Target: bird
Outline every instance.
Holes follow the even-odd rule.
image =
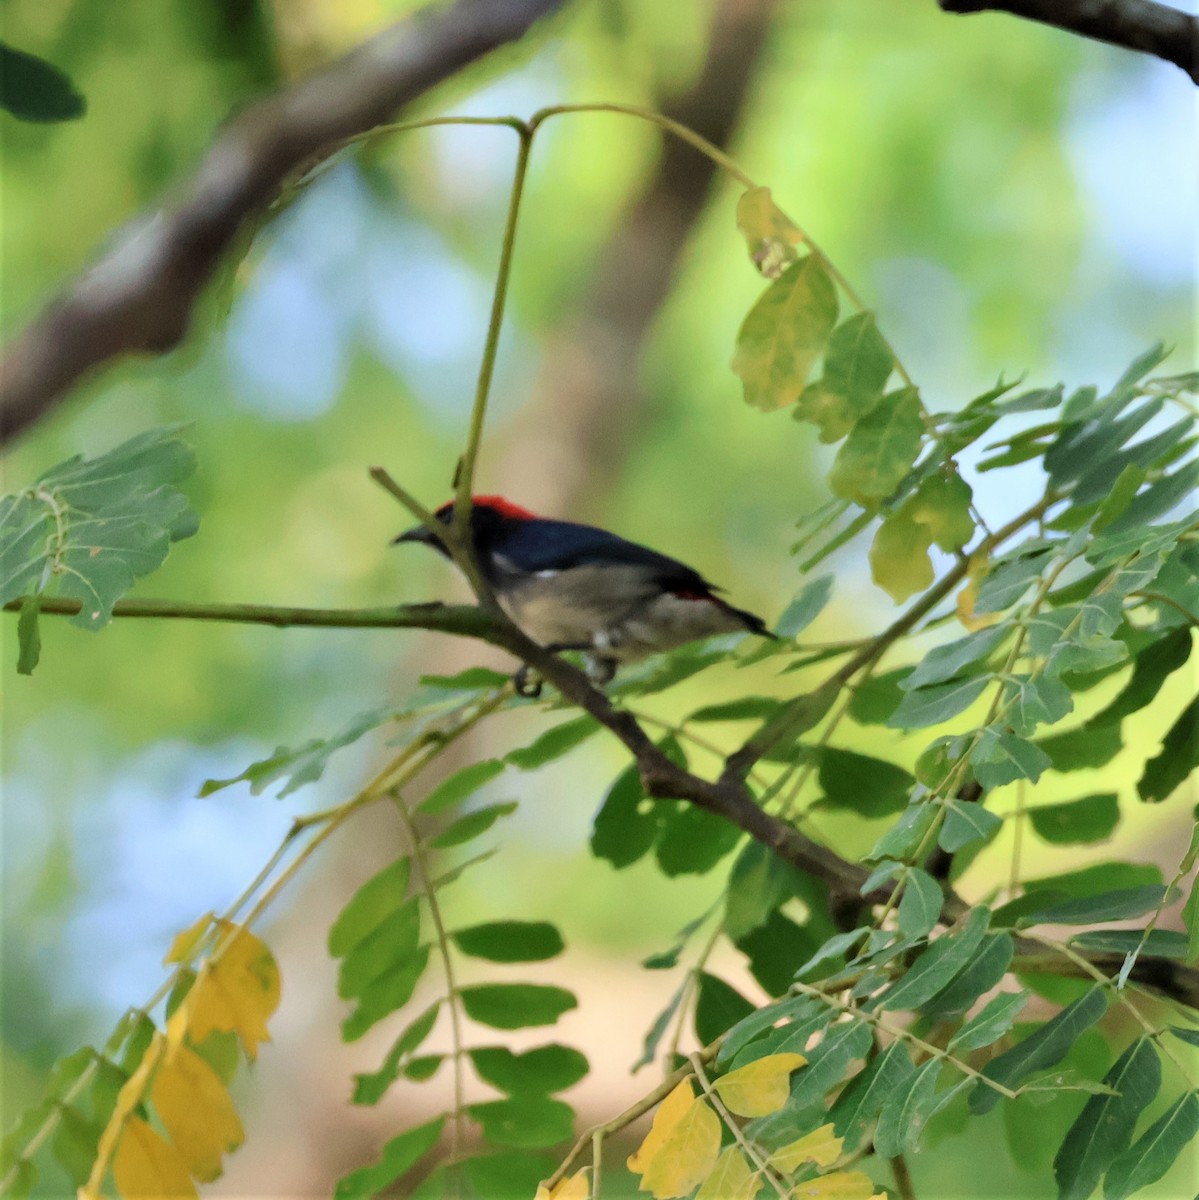
[[[600,528],[569,521],[545,518],[496,494],[473,497],[469,527],[475,562],[503,611],[530,638],[550,651],[581,650],[589,676],[601,686],[611,681],[619,664],[632,662],[710,635],[742,631],[774,639],[763,619],[720,598],[717,588],[686,564]],[[400,534],[392,543],[424,543],[450,559],[445,541],[424,524]],[[540,693],[524,666],[515,675],[516,690],[525,696]],[[453,521],[454,501],[449,501],[432,514],[447,526]]]

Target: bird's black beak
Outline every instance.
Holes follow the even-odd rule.
[[[436,543],[435,535],[424,525],[419,525],[401,534],[392,540],[393,545],[404,543],[422,543],[432,545]]]

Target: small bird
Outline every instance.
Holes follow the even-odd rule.
[[[681,562],[594,526],[543,518],[499,496],[475,496],[469,525],[476,562],[503,610],[524,633],[550,651],[573,650],[584,652],[590,676],[601,685],[612,679],[618,663],[629,662],[715,634],[742,631],[775,638],[758,616],[727,603],[701,575]],[[424,542],[449,558],[445,544],[423,524],[400,535],[394,542]],[[433,514],[447,525],[453,520],[454,502],[447,502]],[[534,695],[526,668],[516,676],[518,692]]]

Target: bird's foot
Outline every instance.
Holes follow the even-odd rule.
[[[541,694],[543,684],[541,679],[528,664],[524,664],[517,669],[512,678],[514,689],[517,695],[527,698],[537,699]]]

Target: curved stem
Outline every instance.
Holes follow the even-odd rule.
[[[545,121],[559,115],[591,113],[610,113],[634,116],[662,128],[695,148],[747,189],[753,189],[759,186],[734,160],[713,143],[685,125],[651,109],[635,105],[599,102],[557,105],[539,109],[529,121],[530,130],[534,130]],[[817,256],[827,272],[858,311],[867,311],[868,307],[849,281],[810,235],[788,215],[784,214],[807,247]],[[895,370],[908,387],[916,386],[891,345],[884,337],[884,341],[895,365]]]
[[[535,126],[514,121],[511,125],[519,136],[518,154],[510,194],[488,325],[465,448],[456,478],[455,528],[461,540],[466,541],[470,511],[472,487],[501,331],[515,245],[517,223],[524,189]]]
[[[465,1112],[465,1098],[463,1017],[452,957],[450,941],[424,845],[400,790],[396,787],[391,794],[420,877],[420,883],[433,925],[446,983],[447,1007],[450,1015],[452,1044],[454,1104],[451,1132],[450,1159],[456,1162],[459,1157],[463,1141],[463,1123]]]

